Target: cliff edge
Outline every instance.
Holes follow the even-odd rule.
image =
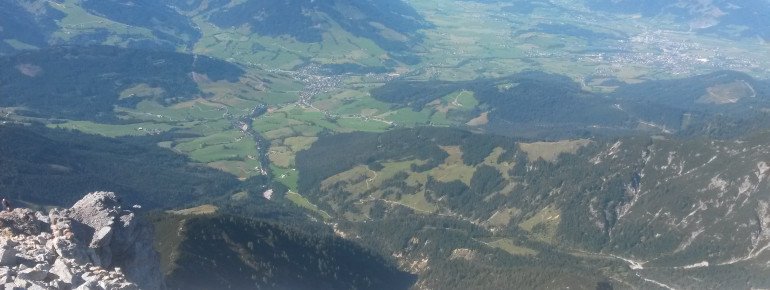
[[[10,289],[164,289],[158,253],[153,249],[153,229],[151,225],[128,210],[123,209],[118,196],[111,192],[93,192],[84,197],[70,209],[53,209],[47,214],[23,208],[0,212],[0,285]]]

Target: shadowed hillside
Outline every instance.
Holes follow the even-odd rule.
[[[120,96],[125,90],[140,85],[146,86],[160,92],[154,96],[156,101],[163,104],[171,104],[197,97],[202,94],[194,78],[193,73],[204,75],[211,80],[224,80],[235,82],[244,72],[238,67],[226,62],[202,56],[196,58],[191,55],[169,52],[128,49],[104,46],[74,47],[67,46],[26,52],[10,57],[0,58],[0,106],[23,108],[34,116],[83,120],[115,121],[115,117],[112,113],[116,105],[130,107],[142,100],[141,96]]]
[[[0,130],[0,192],[14,199],[44,204],[62,205],[74,202],[85,192],[108,189],[121,191],[123,197],[127,202],[148,207],[172,207],[207,199],[233,191],[239,187],[238,180],[232,175],[200,165],[192,164],[188,158],[150,144],[141,144],[70,131],[48,129],[35,126],[29,127],[1,125]]]
[[[158,244],[162,251],[172,253],[168,260],[164,261],[168,287],[172,289],[216,289],[220,288],[243,289],[265,288],[274,289],[408,289],[414,281],[412,275],[401,272],[381,258],[349,241],[329,235],[314,236],[274,224],[224,215],[206,215],[190,216],[175,214],[154,216],[158,234]]]

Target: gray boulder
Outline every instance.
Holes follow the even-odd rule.
[[[6,244],[0,246],[0,266],[7,266],[16,264],[17,259],[15,255],[19,252],[12,247],[11,247]]]
[[[26,209],[0,212],[0,223],[2,231],[0,237],[0,289],[164,289],[158,254],[153,247],[153,229],[151,225],[139,218],[131,211],[123,210],[117,196],[110,192],[96,192],[87,195],[69,209],[53,209],[46,215]]]
[[[17,279],[22,279],[30,281],[42,281],[48,276],[48,272],[51,267],[44,264],[37,264],[35,267],[22,270],[17,273]]]
[[[137,218],[133,212],[123,209],[116,194],[111,192],[95,192],[85,196],[72,207],[67,215],[79,224],[85,225],[88,229],[76,230],[76,236],[83,241],[87,241],[100,260],[92,262],[103,267],[119,267],[123,269],[128,280],[134,283],[142,289],[152,290],[165,288],[160,268],[159,257],[153,246],[154,236],[152,225],[141,219]]]

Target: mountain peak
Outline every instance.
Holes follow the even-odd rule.
[[[111,192],[94,192],[85,196],[70,209],[53,209],[47,214],[24,208],[9,209],[0,213],[0,222],[4,227],[0,241],[0,282],[12,288],[43,289],[51,288],[58,289],[160,289],[165,288],[160,273],[158,255],[152,247],[153,230],[151,226],[135,216],[133,212],[121,208],[119,196]]]

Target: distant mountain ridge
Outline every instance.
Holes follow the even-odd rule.
[[[115,0],[84,0],[79,4],[92,14],[99,16],[121,23],[132,26],[145,28],[151,30],[154,37],[160,41],[176,45],[181,45],[190,47],[199,40],[201,34],[189,18],[180,14],[163,1],[143,0],[135,0],[130,2]]]
[[[14,47],[13,43],[9,43],[9,40],[15,40],[24,44],[34,46],[43,46],[48,45],[51,31],[58,29],[57,21],[63,18],[65,14],[49,6],[47,1],[2,1],[0,4],[0,55],[12,53],[22,47]]]
[[[354,35],[370,39],[387,50],[404,50],[420,41],[419,29],[428,28],[427,24],[413,8],[401,0],[360,1],[346,0],[291,0],[289,1],[248,1],[240,3],[235,2],[217,7],[208,3],[208,20],[221,27],[246,27],[258,35],[277,36],[291,36],[302,42],[318,42],[323,40],[323,33],[335,23]]]
[[[140,0],[128,2],[111,0],[55,1],[25,1],[13,0],[0,3],[0,54],[11,54],[28,48],[43,48],[51,45],[72,44],[104,44],[135,48],[147,48],[178,51],[192,51],[205,33],[198,25],[215,25],[222,29],[243,28],[255,37],[286,37],[305,43],[347,41],[329,36],[330,30],[341,30],[355,37],[367,40],[397,56],[406,56],[408,50],[422,41],[421,29],[429,28],[430,24],[408,4],[400,0],[366,1],[337,0],[245,1],[220,0],[208,1],[165,0],[161,1]]]
[[[693,30],[707,32],[716,32],[723,29],[728,29],[732,26],[738,26],[742,27],[741,35],[747,37],[758,36],[770,41],[770,21],[767,16],[770,12],[770,1],[764,0],[733,1],[725,0],[716,0],[698,1],[694,0],[658,1],[606,0],[590,0],[585,1],[592,10],[632,14],[641,14],[646,17],[672,16],[686,24]]]
[[[531,137],[540,137],[544,134],[550,134],[546,138],[557,136],[576,137],[594,132],[607,135],[620,134],[636,131],[656,131],[674,133],[710,120],[716,116],[741,119],[764,113],[764,109],[770,109],[770,81],[755,79],[744,73],[732,71],[720,71],[678,79],[666,80],[650,80],[633,84],[617,82],[612,92],[600,93],[585,91],[581,84],[566,76],[535,71],[527,71],[504,77],[453,82],[440,80],[418,81],[399,79],[388,83],[371,91],[373,97],[381,101],[393,104],[393,108],[410,107],[415,111],[419,111],[442,98],[458,92],[469,92],[481,103],[477,109],[464,115],[455,115],[458,119],[484,116],[486,123],[473,125],[469,127],[507,135]]]

